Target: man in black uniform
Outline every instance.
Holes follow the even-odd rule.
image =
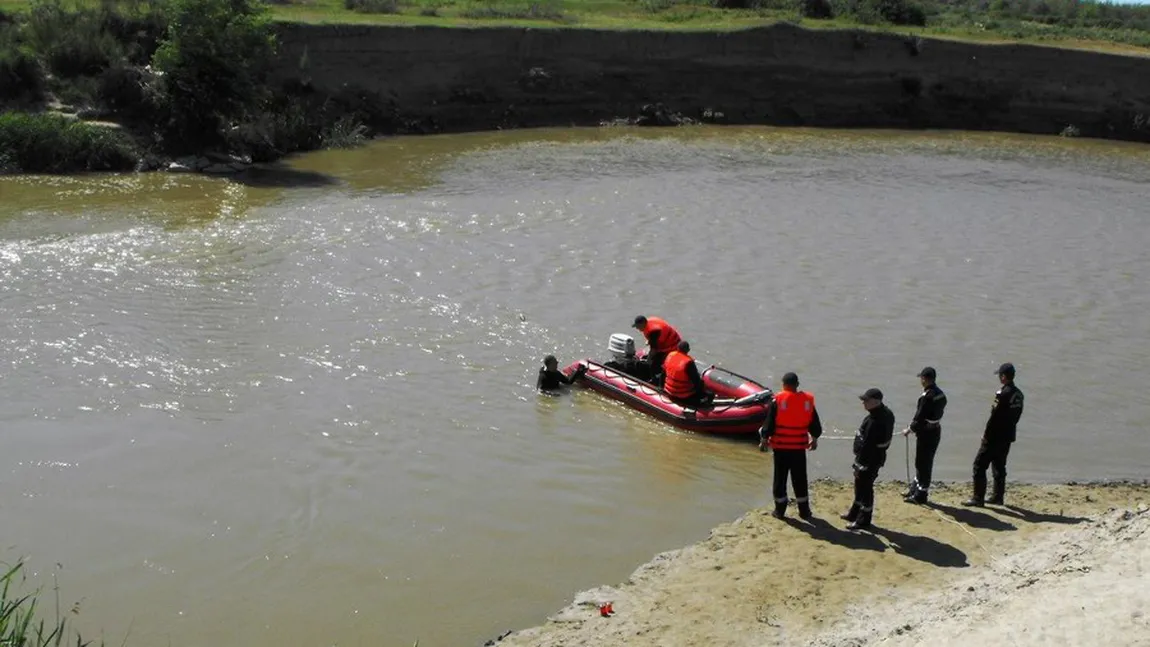
[[[852,522],[846,527],[850,530],[857,530],[869,528],[872,520],[874,501],[874,485],[881,467],[885,464],[886,456],[894,432],[895,416],[883,403],[883,394],[878,388],[871,388],[859,397],[868,413],[858,430],[854,442],[854,480],[855,500],[849,511],[840,518]]]
[[[1002,385],[997,392],[973,466],[973,496],[962,505],[980,507],[987,503],[1002,505],[1004,500],[1007,458],[1012,444],[1016,438],[1016,426],[1023,412],[1024,396],[1020,389],[1014,384],[1015,368],[1012,363],[1003,363],[996,372]],[[986,473],[988,466],[992,469],[994,488],[990,500],[985,499],[987,484]]]
[[[940,422],[947,402],[946,396],[936,383],[936,370],[929,366],[922,369],[918,375],[924,390],[918,399],[915,414],[908,428],[903,433],[904,437],[913,432],[916,436],[915,465],[915,479],[905,496],[904,502],[923,504],[928,500],[934,458],[940,442],[941,432]]]

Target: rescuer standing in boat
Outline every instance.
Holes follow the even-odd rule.
[[[915,480],[909,484],[904,500],[909,503],[925,504],[928,500],[934,459],[941,437],[941,421],[947,402],[946,396],[936,383],[936,370],[929,366],[922,369],[918,375],[924,390],[918,399],[915,414],[908,428],[903,433],[904,437],[913,432],[916,436],[915,463]]]
[[[1002,386],[997,392],[973,466],[973,496],[962,505],[982,507],[985,503],[1004,505],[1004,500],[1007,458],[1011,447],[1016,438],[1016,428],[1023,411],[1024,397],[1020,389],[1014,384],[1015,368],[1012,363],[1003,363],[996,372]],[[988,467],[992,469],[994,487],[990,500],[985,499],[987,484],[986,472]]]
[[[895,418],[893,413],[883,402],[883,393],[878,388],[871,388],[859,397],[868,414],[858,429],[854,442],[854,493],[855,499],[849,511],[840,518],[852,522],[846,527],[851,530],[865,529],[870,527],[872,521],[874,501],[874,485],[880,469],[885,463],[887,452],[894,432]]]
[[[782,391],[775,394],[767,409],[767,416],[760,431],[760,447],[761,451],[774,450],[773,494],[775,503],[774,518],[783,519],[789,500],[787,494],[787,478],[789,473],[801,519],[808,519],[812,517],[809,499],[806,452],[816,450],[822,429],[813,394],[798,390],[799,381],[796,373],[788,372],[782,377]]]
[[[647,317],[643,315],[637,315],[633,322],[633,327],[639,330],[647,340],[649,347],[647,358],[651,364],[652,375],[658,375],[668,354],[676,350],[682,338],[679,332],[664,320],[657,317]]]

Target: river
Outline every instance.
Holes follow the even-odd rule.
[[[542,398],[531,389],[542,356],[603,357],[610,333],[627,332],[636,313],[661,315],[680,328],[699,358],[776,384],[791,369],[817,397],[828,438],[812,457],[811,477],[849,477],[849,437],[864,413],[855,395],[873,385],[883,389],[901,427],[910,419],[922,365],[934,365],[950,398],[935,478],[965,481],[995,389],[998,363],[1013,361],[1028,402],[1010,464],[1010,479],[1034,482],[1147,477],[1150,398],[1144,386],[1150,354],[1149,147],[1081,140],[964,133],[885,133],[701,127],[675,130],[547,130],[390,139],[357,150],[318,152],[246,181],[164,174],[0,178],[0,562],[25,557],[50,613],[58,581],[63,612],[88,636],[126,645],[476,645],[506,630],[536,624],[582,589],[621,581],[652,555],[702,539],[710,528],[769,501],[769,459],[749,444],[682,434],[587,391]],[[904,478],[902,439],[898,439],[883,477]]]

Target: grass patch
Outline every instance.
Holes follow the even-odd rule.
[[[76,634],[74,642],[68,634],[65,618],[60,615],[58,600],[55,621],[49,624],[39,616],[38,597],[34,594],[19,595],[15,589],[24,582],[22,562],[17,562],[14,566],[8,567],[0,564],[0,646],[9,647],[60,647],[64,645],[74,645],[84,647],[91,644]],[[0,167],[2,167],[2,156],[0,156]]]
[[[399,4],[398,0],[344,0],[345,6],[348,10],[364,13],[373,14],[394,14],[399,13]]]
[[[81,171],[133,170],[139,157],[137,148],[131,139],[119,129],[82,122],[59,115],[42,113],[34,114],[9,112],[0,114],[0,154],[7,172],[40,173],[61,173]],[[0,640],[0,645],[8,645]]]
[[[511,21],[544,21],[562,23],[574,22],[563,10],[562,5],[557,0],[546,0],[534,2],[510,2],[494,0],[464,7],[460,13],[460,17],[478,20]]]

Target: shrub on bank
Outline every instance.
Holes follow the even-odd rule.
[[[99,171],[132,170],[136,165],[140,154],[132,139],[118,128],[90,124],[55,114],[33,114],[9,112],[0,114],[0,153],[8,172],[39,173],[59,173],[81,171]]]
[[[17,40],[14,27],[0,22],[0,102],[11,101],[37,101],[42,99],[46,81],[44,73],[34,53]]]
[[[270,24],[266,5],[260,0],[172,0],[168,33],[153,57],[153,66],[163,73],[162,81],[170,117],[167,129],[172,145],[193,148],[221,144],[227,129],[256,115],[266,106],[270,94],[265,82],[275,51],[276,40]]]

